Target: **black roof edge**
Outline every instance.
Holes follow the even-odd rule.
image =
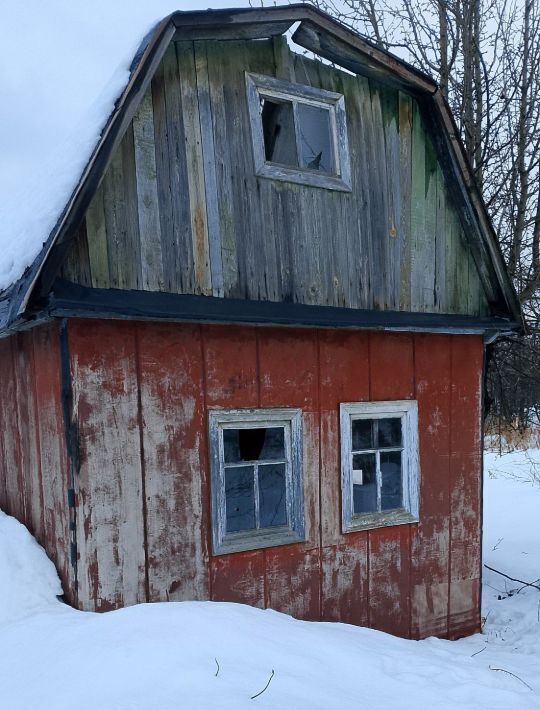
[[[80,317],[85,318],[108,318],[132,320],[154,320],[176,322],[201,322],[351,329],[388,330],[398,332],[423,332],[482,335],[487,343],[503,335],[517,334],[520,324],[507,318],[435,313],[417,313],[398,311],[367,310],[329,306],[319,306],[288,302],[262,301],[136,290],[103,289],[81,286],[58,278],[49,296],[38,304],[28,320],[20,321],[12,327],[12,332],[56,318]]]
[[[183,11],[177,11],[164,18],[143,39],[133,61],[129,80],[106,123],[81,177],[60,217],[33,263],[18,281],[2,294],[0,298],[9,297],[9,309],[3,319],[7,328],[21,320],[39,280],[43,266],[51,254],[53,245],[78,228],[111,157],[119,143],[142,95],[170,41],[181,36],[189,37],[190,29],[205,27],[242,27],[241,34],[246,35],[245,26],[284,21],[289,27],[299,21],[309,29],[313,24],[323,32],[327,32],[371,62],[376,74],[382,68],[384,72],[399,74],[399,83],[409,87],[411,93],[434,96],[445,129],[450,132],[455,124],[436,82],[431,78],[355,32],[312,5],[302,3],[268,8],[248,8]],[[481,197],[475,194],[475,182],[464,155],[459,135],[448,134],[466,184],[475,203],[474,211],[495,272],[497,282],[512,320],[519,323],[520,331],[524,331],[524,322],[518,299],[503,262],[499,246]],[[50,281],[42,286],[45,291],[52,285],[56,269],[50,268]]]

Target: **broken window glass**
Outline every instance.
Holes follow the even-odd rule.
[[[304,103],[261,96],[261,115],[263,130],[265,157],[267,161],[287,166],[328,173],[335,172],[332,150],[332,132],[329,108]]]

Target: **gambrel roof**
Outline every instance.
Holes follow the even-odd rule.
[[[486,291],[495,294],[490,301],[493,325],[491,329],[499,332],[521,329],[522,317],[519,302],[505,266],[498,242],[475,182],[449,108],[436,83],[428,76],[382,49],[310,5],[299,4],[280,7],[176,12],[163,19],[145,38],[132,62],[130,77],[70,198],[39,254],[20,279],[6,290],[0,303],[0,333],[23,327],[36,309],[36,300],[48,292],[69,245],[69,238],[79,226],[102,177],[130,122],[169,44],[174,40],[259,39],[281,35],[296,25],[292,39],[298,45],[346,69],[407,92],[426,108],[424,116],[448,185],[463,222],[476,267]]]

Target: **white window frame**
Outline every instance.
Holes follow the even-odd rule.
[[[314,87],[287,82],[270,77],[246,72],[246,85],[255,170],[257,176],[278,180],[349,192],[351,191],[351,173],[346,123],[345,100],[343,95]],[[332,140],[334,172],[330,174],[304,168],[287,166],[266,160],[263,129],[260,107],[260,100],[265,97],[289,101],[293,106],[295,126],[298,127],[297,108],[298,103],[324,108],[329,110],[331,136]]]
[[[340,405],[341,451],[342,493],[342,530],[345,533],[359,530],[419,522],[419,495],[420,471],[418,449],[418,409],[416,400],[391,401],[352,403],[344,403]],[[402,473],[403,507],[387,511],[355,514],[353,506],[352,441],[352,421],[359,419],[379,419],[400,417],[402,421]],[[377,486],[381,486],[379,469],[377,475]]]
[[[213,410],[209,411],[209,436],[212,512],[212,528],[213,554],[217,555],[299,542],[304,540],[303,473],[302,468],[302,415],[300,409],[263,409]],[[283,427],[285,432],[286,474],[286,497],[287,525],[276,527],[226,533],[225,469],[223,434],[224,429],[257,428],[266,428]]]

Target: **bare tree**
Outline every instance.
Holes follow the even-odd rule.
[[[527,424],[531,416],[539,422],[540,382],[540,4],[534,0],[316,0],[320,7],[385,48],[393,51],[436,78],[456,117],[468,159],[493,221],[530,329],[529,341],[518,345],[506,341],[496,350],[489,373],[492,400],[499,415]]]

